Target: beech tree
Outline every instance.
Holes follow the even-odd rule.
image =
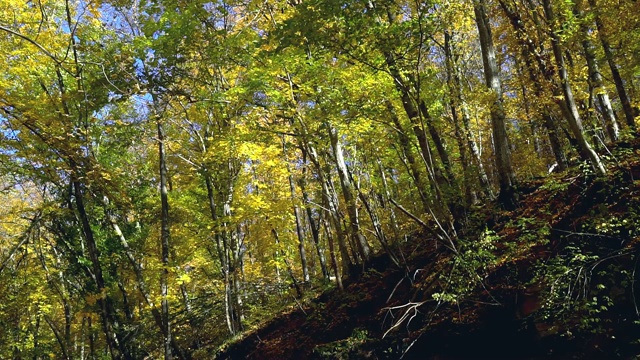
[[[598,176],[608,172],[604,154],[610,145],[636,135],[638,59],[626,55],[637,52],[640,34],[633,2],[578,1],[572,4],[555,0],[393,1],[314,0],[296,1],[115,1],[72,2],[60,0],[29,2],[0,0],[0,118],[0,288],[0,358],[82,357],[127,359],[156,357],[188,359],[210,343],[220,344],[292,304],[299,305],[322,285],[343,288],[343,279],[359,277],[382,252],[392,266],[403,267],[405,260],[399,249],[412,231],[424,231],[455,254],[464,243],[464,229],[473,207],[496,199],[510,209],[518,206],[518,184],[585,160]]]
[[[486,86],[490,89],[492,101],[490,108],[493,139],[494,141],[496,166],[498,175],[500,190],[499,198],[504,205],[510,208],[515,207],[515,175],[511,163],[511,152],[509,142],[507,137],[506,118],[504,110],[502,89],[499,70],[496,59],[496,52],[493,43],[492,31],[484,1],[477,1],[474,5],[475,20],[478,28]]]

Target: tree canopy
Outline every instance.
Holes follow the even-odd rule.
[[[572,0],[354,1],[350,0],[228,1],[131,0],[91,1],[46,0],[28,1],[0,0],[0,284],[0,358],[142,358],[146,356],[187,359],[205,344],[202,333],[214,334],[219,343],[254,325],[319,284],[341,286],[343,279],[359,276],[375,253],[385,252],[396,266],[403,266],[400,245],[412,231],[425,231],[455,254],[471,209],[496,200],[507,210],[518,206],[519,183],[580,164],[597,176],[607,174],[609,146],[638,134],[640,61],[640,10],[636,1]]]

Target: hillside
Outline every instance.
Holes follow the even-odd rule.
[[[640,0],[470,0],[160,0],[30,1],[0,0],[0,129],[0,359],[161,359],[168,360],[269,358],[431,358],[571,356],[582,357],[628,357],[636,353],[636,283],[640,117]]]
[[[459,254],[454,254],[424,234],[418,234],[401,248],[406,258],[406,269],[391,267],[386,256],[377,257],[361,278],[346,285],[345,292],[327,291],[303,308],[276,317],[265,325],[215,353],[217,359],[394,359],[398,358],[445,359],[476,358],[629,358],[639,353],[640,328],[637,297],[639,286],[636,279],[640,238],[636,225],[640,219],[640,142],[621,144],[614,152],[616,164],[606,177],[596,177],[577,168],[563,174],[532,182],[521,188],[523,194],[518,208],[513,211],[502,211],[490,204],[475,210],[460,241]],[[211,348],[209,353],[201,353],[202,358],[213,356]]]

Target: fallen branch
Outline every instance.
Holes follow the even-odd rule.
[[[387,308],[386,309],[391,315],[393,318],[393,311],[398,310],[402,311],[402,314],[397,321],[395,321],[387,331],[383,334],[382,338],[385,338],[388,333],[402,324],[408,318],[407,325],[408,327],[411,322],[419,313],[418,308],[428,301],[422,301],[420,302],[410,302],[406,304]]]
[[[440,234],[426,223],[403,207],[403,206],[397,203],[394,199],[391,198],[388,200],[402,212],[413,220],[420,225],[428,232],[434,236],[443,243],[445,247],[457,254],[457,250],[453,244],[453,242],[449,237],[449,241],[446,241],[441,234]]]
[[[416,216],[411,213],[401,205],[397,203],[394,199],[390,198],[390,202],[406,215],[423,227],[428,231],[434,235],[440,237],[440,235],[438,234],[430,227],[423,221]]]

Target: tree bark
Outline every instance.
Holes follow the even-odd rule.
[[[633,131],[637,131],[635,120],[636,116],[640,115],[637,108],[632,107],[631,102],[624,85],[624,82],[616,64],[614,56],[608,37],[605,35],[606,31],[604,28],[599,12],[599,8],[596,3],[596,0],[588,0],[589,4],[594,15],[599,38],[608,64],[610,69],[615,86],[621,103],[627,126]]]
[[[534,84],[535,94],[536,98],[541,102],[545,95],[542,81],[549,83],[552,89],[553,96],[559,96],[560,92],[552,78],[553,71],[549,68],[545,59],[523,25],[523,21],[517,10],[515,10],[503,0],[499,0],[501,7],[507,16],[513,28],[516,32],[516,36],[520,45],[521,53],[526,65],[528,72],[530,81]],[[556,161],[558,170],[563,171],[568,168],[568,162],[559,135],[559,128],[550,111],[543,106],[538,108],[541,114],[542,122],[547,131],[550,146],[553,154]],[[537,26],[541,26],[536,19],[538,17],[534,15],[534,20]],[[537,65],[537,72],[535,68],[534,61]],[[530,60],[532,55],[535,61]]]
[[[474,203],[477,199],[473,186],[471,170],[472,161],[468,155],[467,150],[471,151],[473,159],[477,167],[478,175],[482,191],[489,199],[493,198],[493,194],[490,183],[482,162],[477,144],[471,135],[470,128],[470,121],[467,109],[462,93],[462,84],[456,59],[457,57],[454,53],[454,46],[451,44],[452,40],[452,34],[447,30],[444,34],[444,46],[447,82],[449,90],[450,101],[449,101],[456,137],[459,144],[460,158],[463,168],[465,183],[465,192],[468,205]]]
[[[105,213],[111,225],[114,232],[118,238],[126,256],[134,272],[138,289],[145,303],[150,309],[154,320],[164,338],[166,338],[164,331],[166,331],[162,314],[154,303],[146,282],[144,279],[143,269],[140,263],[136,258],[117,222],[115,216],[109,211],[108,207],[111,201],[105,196],[103,199],[103,203],[105,207]],[[173,351],[179,359],[185,360],[190,358],[179,346],[173,337],[171,337],[171,346]]]
[[[94,282],[100,295],[97,301],[100,308],[103,329],[111,356],[115,359],[119,359],[123,358],[127,360],[132,359],[126,348],[122,343],[119,334],[113,329],[115,316],[112,307],[111,299],[107,292],[100,262],[100,255],[84,204],[84,196],[81,183],[75,177],[72,181],[77,212],[81,222],[82,232],[84,236],[89,257],[92,264],[92,274]],[[78,176],[74,174],[73,177]]]
[[[327,236],[327,240],[329,245],[329,249],[332,269],[334,270],[334,274],[338,288],[342,291],[344,290],[340,272],[338,268],[338,264],[334,247],[334,240],[332,235],[328,227],[326,220],[323,217],[320,221],[322,222],[325,232]]]
[[[589,73],[590,84],[595,92],[599,105],[598,109],[603,116],[607,135],[612,142],[617,141],[619,136],[619,128],[615,114],[605,87],[596,57],[593,44],[589,38],[590,28],[582,21],[584,18],[584,14],[577,3],[574,6],[574,12],[581,21],[581,30],[583,38],[582,44]]]
[[[514,187],[515,183],[515,176],[511,162],[511,153],[507,136],[506,121],[506,117],[503,106],[502,89],[490,24],[486,11],[484,0],[475,0],[474,7],[475,19],[479,35],[481,48],[486,86],[490,89],[493,98],[490,111],[493,137],[494,141],[496,166],[500,188],[499,200],[507,208],[514,208],[516,204],[515,191]]]
[[[420,112],[410,95],[405,81],[396,65],[395,58],[390,54],[385,54],[387,66],[394,81],[396,88],[400,95],[404,109],[409,119],[414,133],[418,141],[421,156],[425,165],[429,181],[435,200],[435,216],[449,224],[453,217],[449,206],[446,205],[448,199],[445,198],[441,187],[444,178],[434,164],[428,140],[424,129],[421,122]],[[431,212],[431,205],[425,204],[427,212]]]
[[[390,247],[386,236],[382,228],[382,224],[370,201],[368,196],[356,185],[356,190],[360,199],[365,207],[366,210],[371,220],[375,233],[376,237],[379,241],[383,249],[388,255],[391,260],[395,265],[399,267],[400,263],[397,257]]]
[[[342,151],[342,146],[338,138],[337,130],[333,125],[328,124],[333,154],[333,160],[335,161],[348,214],[350,223],[350,234],[354,242],[357,246],[360,255],[365,263],[370,260],[371,252],[369,245],[362,233],[360,227],[358,211],[355,200],[354,187],[349,177],[347,168]]]
[[[543,6],[546,18],[551,27],[550,32],[552,47],[558,71],[565,103],[568,110],[567,119],[571,130],[579,145],[581,154],[585,160],[589,161],[596,172],[602,175],[606,174],[605,168],[600,158],[585,138],[581,119],[574,99],[565,65],[559,38],[553,27],[555,23],[555,15],[551,5],[550,0],[543,0]]]
[[[161,234],[160,238],[161,246],[161,257],[163,268],[161,272],[160,282],[161,290],[161,310],[163,327],[164,345],[164,360],[171,360],[173,357],[171,345],[172,338],[171,333],[169,308],[168,299],[169,252],[170,233],[169,222],[169,211],[168,196],[167,179],[166,156],[164,146],[164,142],[165,138],[162,123],[160,118],[157,114],[156,123],[158,139],[159,172],[160,178],[161,217]]]
[[[387,100],[387,108],[397,135],[399,144],[408,164],[408,169],[420,198],[424,213],[429,213],[430,204],[425,191],[427,187],[425,184],[413,151],[410,138],[406,133],[399,119],[391,102]]]
[[[299,185],[301,190],[305,209],[315,247],[317,252],[323,276],[323,278],[328,279],[330,275],[326,263],[326,257],[320,245],[319,234],[319,225],[314,219],[311,206],[309,205],[310,201],[306,188],[307,167],[308,169],[306,149],[303,147],[299,147],[303,155],[303,163],[302,176],[299,181]]]
[[[299,208],[296,204],[295,199],[295,185],[293,175],[290,168],[288,163],[287,166],[289,173],[288,179],[289,183],[291,200],[293,204],[293,211],[295,220],[296,228],[296,232],[298,239],[298,247],[303,275],[303,281],[307,284],[310,280],[309,272],[307,262],[306,251],[304,245],[304,234],[300,216],[300,212]],[[283,149],[284,147],[284,140],[283,142]]]
[[[343,275],[348,275],[351,270],[355,265],[350,256],[346,244],[346,234],[345,234],[341,224],[341,216],[339,212],[338,197],[330,183],[329,174],[325,174],[319,161],[315,148],[308,144],[306,144],[309,158],[316,168],[320,183],[322,188],[323,200],[325,210],[328,214],[330,221],[335,229],[338,240],[338,247],[341,254],[342,266],[342,271]]]

